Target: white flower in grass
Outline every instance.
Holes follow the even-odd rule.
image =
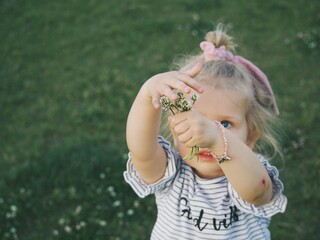
[[[123,160],[127,160],[128,158],[128,153],[123,153],[122,156]]]
[[[134,210],[132,209],[128,209],[127,211],[127,215],[130,216],[132,216],[134,214]]]
[[[115,197],[117,195],[113,186],[109,186],[107,189],[108,193],[109,191],[110,196]]]
[[[67,221],[63,218],[60,218],[58,221],[59,226],[60,225],[64,225],[66,222]]]
[[[59,235],[59,231],[55,229],[52,231],[52,233],[54,236],[58,236]]]
[[[79,215],[82,210],[82,206],[80,205],[78,206],[77,206],[74,213],[75,215]]]
[[[14,217],[15,217],[18,210],[18,207],[15,205],[11,205],[10,208],[11,212],[13,216]]]
[[[108,192],[114,192],[114,187],[113,186],[109,186],[107,189]]]
[[[13,213],[16,212],[17,212],[18,208],[16,207],[18,206],[12,205],[11,204],[10,209]]]
[[[112,206],[115,207],[117,207],[121,205],[121,201],[120,200],[116,200],[118,201],[113,202]]]
[[[135,208],[138,208],[140,206],[140,202],[137,200],[135,200],[133,204],[134,209]]]
[[[75,226],[76,230],[80,230],[86,226],[86,223],[83,221],[81,221]]]
[[[67,226],[64,227],[65,232],[70,233],[72,232],[72,228],[71,227],[67,225]]]
[[[105,227],[107,225],[107,221],[103,220],[99,220],[99,224],[101,227]]]

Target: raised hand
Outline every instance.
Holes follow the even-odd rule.
[[[175,71],[167,72],[156,75],[152,77],[146,82],[142,88],[147,97],[150,97],[152,103],[155,109],[160,109],[160,104],[159,100],[161,96],[165,96],[170,99],[174,100],[178,98],[177,91],[179,91],[183,93],[188,94],[193,90],[199,93],[203,93],[203,90],[198,82],[194,79],[200,72],[202,68],[202,64],[197,64],[190,69],[183,72]]]
[[[173,116],[169,116],[169,123],[171,128],[174,132],[174,134],[178,141],[182,143],[187,147],[191,148],[195,146],[202,148],[207,148],[211,149],[215,144],[217,140],[218,134],[217,135],[218,130],[216,124],[212,121],[208,119],[196,111],[189,111],[187,112],[179,113]]]

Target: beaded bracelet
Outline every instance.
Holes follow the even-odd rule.
[[[223,139],[224,145],[224,152],[222,156],[217,156],[213,153],[211,153],[217,160],[219,163],[220,164],[224,162],[225,161],[231,160],[231,158],[227,156],[228,143],[225,135],[225,129],[224,127],[220,122],[216,121],[215,122],[221,131]]]

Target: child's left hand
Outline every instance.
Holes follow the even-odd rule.
[[[192,110],[193,111],[182,112],[175,115],[169,117],[169,122],[170,126],[173,131],[174,135],[180,143],[182,143],[187,147],[191,148],[195,146],[202,148],[207,148],[212,149],[217,142],[217,125],[212,121],[208,119],[196,111]]]

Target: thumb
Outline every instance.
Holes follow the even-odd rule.
[[[195,77],[201,72],[202,68],[202,64],[200,63],[196,63],[193,67],[187,70],[183,71],[183,73],[188,75],[189,76],[193,78]]]

